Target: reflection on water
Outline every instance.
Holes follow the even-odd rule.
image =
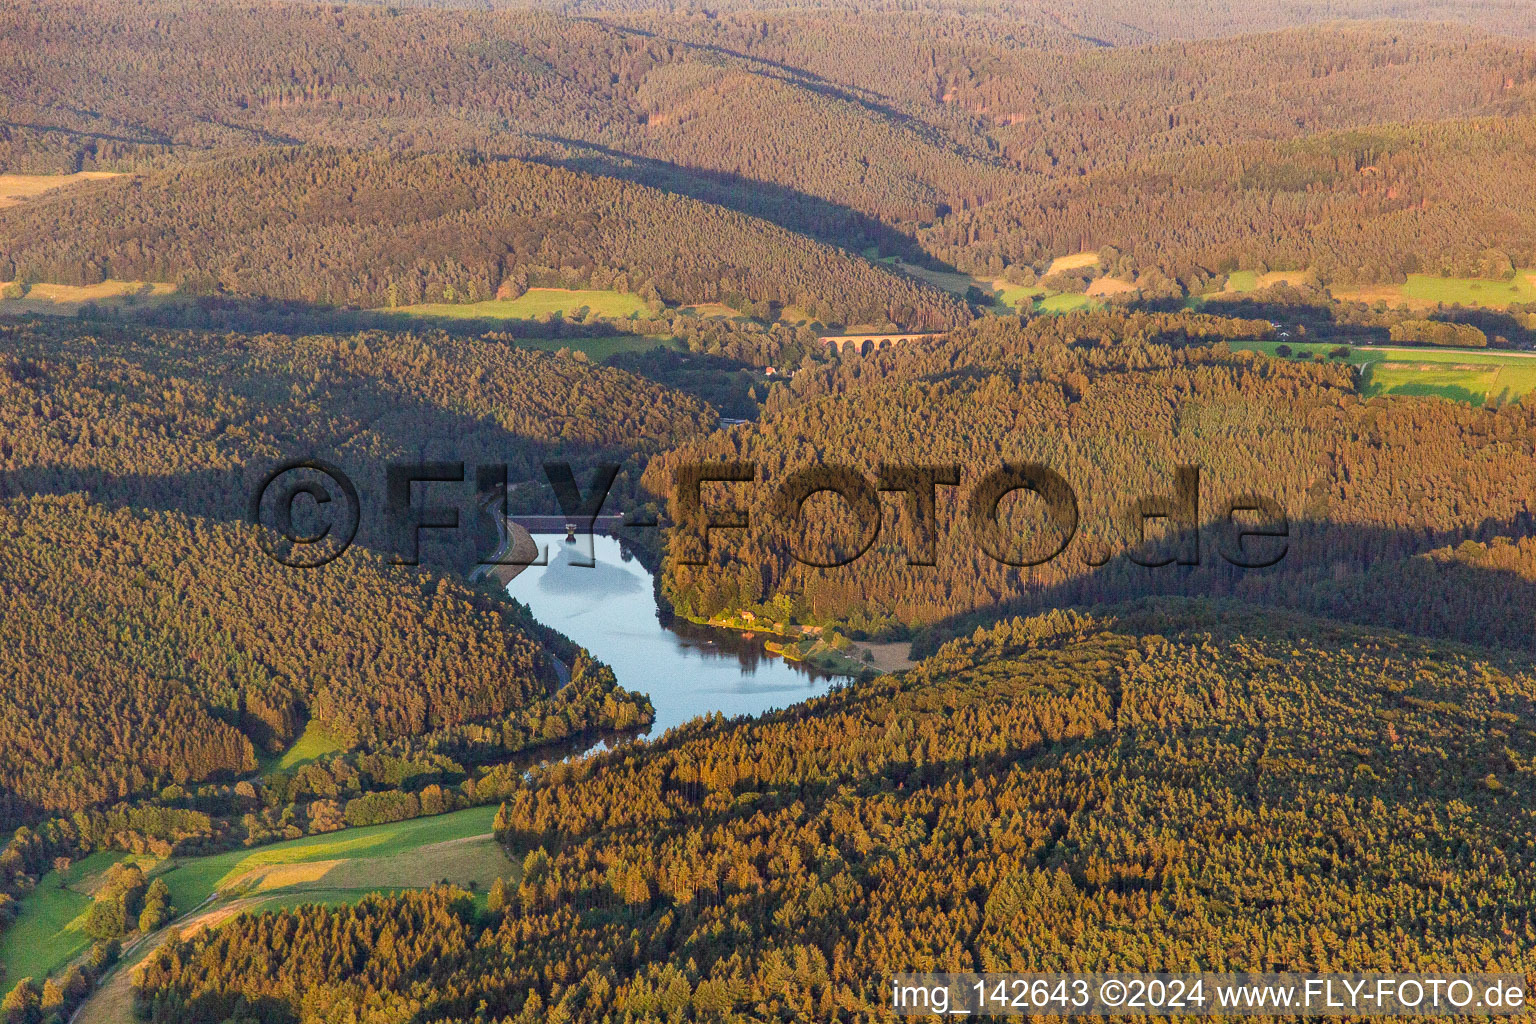
[[[528,566],[509,584],[508,593],[529,606],[537,620],[567,635],[613,669],[621,686],[649,695],[657,712],[652,736],[695,717],[717,711],[728,716],[763,713],[826,692],[834,677],[767,653],[761,639],[677,620],[665,628],[660,621],[650,573],[612,537],[582,537],[568,545],[561,535],[536,535],[536,541],[548,550],[548,566]]]

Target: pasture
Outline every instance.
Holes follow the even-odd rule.
[[[1350,348],[1349,357],[1338,361],[1362,368],[1362,393],[1368,397],[1384,395],[1434,396],[1478,404],[1491,401],[1495,404],[1506,404],[1536,390],[1536,354],[1416,347]],[[1328,353],[1339,346],[1333,343],[1288,343],[1293,355],[1300,353],[1311,358],[1320,355],[1329,362]],[[1234,349],[1258,351],[1273,356],[1280,342],[1242,342],[1231,344]]]
[[[94,171],[52,175],[0,174],[0,209],[14,205],[47,192],[85,182],[109,179],[124,176],[118,173]]]
[[[1049,294],[1037,301],[1034,307],[1038,313],[1063,313],[1099,307],[1100,303],[1088,295],[1080,293],[1064,292]]]
[[[512,320],[530,320],[544,315],[575,319],[590,312],[607,319],[645,318],[651,314],[648,305],[637,294],[607,290],[544,288],[531,288],[517,299],[500,299],[471,303],[424,303],[379,311],[409,316],[457,319]]]
[[[1333,292],[1335,298],[1372,304],[1381,301],[1392,307],[1404,306],[1417,310],[1429,310],[1441,305],[1456,305],[1502,309],[1508,308],[1512,303],[1536,303],[1536,271],[1522,268],[1508,281],[1471,278],[1451,278],[1425,274],[1411,274],[1402,285],[1379,285]]]
[[[1288,270],[1284,271],[1272,271],[1261,274],[1255,271],[1235,271],[1229,274],[1222,293],[1231,294],[1240,294],[1267,289],[1279,284],[1297,286],[1306,282],[1311,272],[1304,270]]]
[[[1087,291],[1087,295],[1092,298],[1106,297],[1131,294],[1139,290],[1134,282],[1112,277],[1100,277],[1091,282]]]
[[[37,887],[20,901],[21,912],[15,923],[0,936],[0,963],[5,969],[0,981],[0,992],[6,992],[25,976],[40,979],[62,968],[91,944],[82,929],[91,903],[87,883],[117,859],[112,854],[95,854],[74,864],[62,875],[51,871],[41,879]]]
[[[96,853],[74,864],[62,876],[52,871],[21,902],[21,915],[0,941],[0,962],[5,968],[3,992],[23,977],[43,978],[64,968],[92,944],[83,929],[96,882],[113,863],[132,860],[167,884],[178,913],[207,924],[206,915],[222,915],[228,900],[239,901],[238,910],[276,909],[310,903],[350,903],[371,892],[424,888],[445,880],[484,894],[496,877],[513,877],[518,869],[490,833],[498,806],[489,805],[440,816],[345,830],[247,850],[165,861],[119,853]]]
[[[306,727],[303,733],[290,748],[267,764],[263,764],[263,773],[274,771],[290,771],[342,750],[342,744],[319,724],[311,721]]]
[[[182,860],[151,873],[165,879],[181,916],[173,925],[186,936],[217,925],[239,914],[279,910],[305,904],[342,905],[353,903],[368,893],[427,887],[444,880],[475,889],[481,901],[496,877],[516,878],[520,870],[490,834],[498,806],[490,805],[439,816],[308,837],[255,849]],[[130,1024],[133,1020],[132,970],[162,941],[162,932],[139,944],[81,1008],[75,1024]],[[104,854],[103,869],[112,857]]]
[[[1405,296],[1425,302],[1503,308],[1514,302],[1536,302],[1536,283],[1530,270],[1517,271],[1511,281],[1500,281],[1465,278],[1445,278],[1422,274],[1409,275],[1406,283],[1400,287]]]
[[[1100,256],[1097,251],[1083,251],[1055,258],[1043,276],[1093,266],[1099,262]]]
[[[991,282],[994,303],[1013,309],[1022,309],[1028,306],[1032,306],[1049,294],[1046,289],[1039,285],[1025,286],[1010,283],[1002,279]]]
[[[800,307],[788,304],[781,309],[778,322],[792,326],[820,324],[819,320],[808,311]]]
[[[732,320],[748,320],[752,318],[725,303],[711,302],[690,305],[679,307],[679,312],[705,318],[718,318]]]
[[[160,282],[126,281],[109,279],[94,285],[78,286],[41,282],[30,285],[21,297],[0,298],[0,314],[26,314],[71,315],[87,302],[107,306],[127,306],[143,301],[161,300],[176,292],[175,284]],[[0,296],[5,294],[7,283],[0,283]]]
[[[299,905],[324,892],[351,899],[368,892],[427,887],[444,879],[484,891],[495,877],[512,874],[513,866],[490,834],[497,807],[492,805],[439,816],[338,831],[257,848],[169,862],[156,875],[165,881],[179,910],[191,911],[212,896],[229,897],[262,896],[267,905]]]
[[[936,271],[904,263],[898,263],[898,268],[913,276],[958,295],[964,295],[973,286],[986,296],[996,310],[1010,312],[1022,309],[1027,301],[1034,312],[1057,313],[1100,306],[1092,295],[1052,292],[1037,284],[1028,286],[1010,283],[1003,278],[985,279],[962,273]],[[1097,253],[1084,253],[1058,259],[1052,265],[1053,272],[1065,259],[1068,269],[1090,265],[1098,260]],[[1110,294],[1120,290],[1111,285],[1102,290],[1101,294]],[[857,333],[851,327],[847,333]],[[1083,261],[1089,255],[1092,259]]]

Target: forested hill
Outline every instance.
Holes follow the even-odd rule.
[[[610,288],[672,303],[724,302],[771,320],[782,306],[794,306],[820,320],[842,324],[892,322],[913,329],[942,330],[970,319],[964,304],[946,292],[756,218],[639,185],[510,159],[488,160],[459,155],[340,151],[310,148],[262,151],[59,194],[0,213],[0,278],[90,285],[107,278],[174,282],[188,291],[371,307],[518,297],[530,286]]]
[[[352,475],[365,500],[382,509],[385,464],[392,459],[467,461],[504,466],[511,482],[544,482],[543,461],[569,460],[582,475],[597,460],[622,465],[613,493],[615,506],[632,494],[646,457],[713,428],[718,416],[700,401],[617,369],[593,365],[581,358],[522,348],[497,335],[472,338],[380,332],[295,336],[190,330],[145,330],[102,324],[86,328],[46,319],[0,326],[0,427],[0,497],[86,492],[102,503],[190,512],[222,519],[246,519],[249,490],[271,466],[295,458],[324,458]],[[363,542],[384,543],[378,515],[366,517],[358,536]],[[555,512],[553,504],[517,510]]]
[[[431,567],[459,568],[488,552],[489,538],[465,512],[454,544],[422,544],[423,569],[392,564],[399,540],[384,518],[386,464],[465,460],[470,490],[479,464],[505,467],[513,484],[541,480],[544,459],[570,460],[584,484],[593,461],[623,463],[612,508],[631,494],[647,454],[711,427],[715,413],[697,401],[617,370],[497,341],[378,333],[294,338],[186,331],[145,331],[53,321],[0,327],[0,528],[8,539],[0,564],[0,757],[0,828],[209,782],[227,784],[257,767],[257,756],[285,748],[313,721],[345,749],[428,742],[452,734],[454,752],[485,760],[538,738],[559,738],[603,723],[602,703],[545,705],[557,677],[546,655],[549,639],[501,599]],[[299,458],[331,461],[354,479],[363,506],[355,549],[323,568],[304,570],[277,564],[260,548],[248,501],[269,466]]]
[[[662,744],[541,771],[503,806],[497,826],[524,868],[521,882],[479,917],[466,895],[446,890],[241,919],[160,950],[143,976],[152,1021],[215,1024],[243,1006],[266,1006],[266,1020],[369,1009],[427,1020],[651,1020],[675,1016],[724,1021],[882,1020],[893,971],[1079,971],[1140,969],[1233,971],[1532,970],[1535,849],[1525,823],[1536,748],[1536,674],[1530,661],[1274,613],[1164,603],[1086,617],[1067,612],[1007,622],[950,646],[911,673],[862,684],[754,722],[701,721]]]
[[[403,10],[389,6],[110,0],[29,1],[0,11],[0,166],[9,171],[52,172],[89,167],[136,168],[204,152],[286,142],[530,156],[632,178],[758,214],[826,241],[918,251],[912,235],[954,216],[943,245],[986,243],[998,226],[969,212],[1052,183],[1199,146],[1278,142],[1368,126],[1516,113],[1530,101],[1532,47],[1463,27],[1389,23],[1270,32],[1229,39],[1104,48],[1086,26],[1075,35],[1047,18],[962,18],[943,8],[899,13],[821,11],[566,15],[543,11]]]
[[[709,497],[712,514],[733,506],[750,512],[750,529],[713,531],[707,557],[690,530],[673,530],[664,588],[681,613],[702,617],[737,608],[881,632],[964,623],[969,614],[995,615],[998,606],[1029,610],[1161,593],[1238,596],[1439,635],[1529,648],[1536,642],[1530,602],[1536,580],[1536,405],[1523,401],[1492,410],[1432,399],[1363,400],[1349,367],[1324,361],[1298,364],[1226,348],[1226,339],[1267,335],[1270,324],[1185,314],[1098,314],[1028,320],[989,318],[939,341],[857,356],[795,376],[799,402],[773,400],[760,421],[700,439],[650,462],[645,483],[658,496],[673,496],[676,469],[689,463],[748,462],[756,481]],[[871,481],[884,466],[956,465],[961,486],[936,489],[936,564],[922,564],[919,536],[898,494],[887,495],[877,536],[843,499],[818,494],[797,519],[778,508],[778,490],[795,473],[819,466],[850,466]],[[1045,520],[1039,498],[1018,496],[999,506],[1005,529],[994,554],[979,545],[967,508],[980,480],[1005,463],[1040,463],[1064,478],[1077,495],[1076,533]],[[1235,541],[1227,508],[1256,494],[1286,516],[1289,537],[1277,565],[1239,570],[1218,552]],[[1172,505],[1178,465],[1200,469],[1199,509],[1146,525],[1132,512],[1144,498]],[[1434,594],[1435,600],[1404,602],[1404,590]],[[674,503],[678,521],[695,521]]]
[[[1536,207],[1524,174],[1536,159],[1536,118],[1526,115],[1512,118],[1479,118],[1324,133],[1293,141],[1214,144],[1147,156],[1078,177],[1052,179],[980,209],[958,214],[920,234],[927,250],[942,258],[979,269],[1016,264],[1043,264],[1051,255],[1087,248],[1109,256],[1110,272],[1154,295],[1175,279],[1189,284],[1219,269],[1311,268],[1325,283],[1348,286],[1402,281],[1409,272],[1508,279],[1515,269],[1536,265]]]
[[[867,219],[900,222],[932,219],[948,207],[997,191],[1004,172],[975,137],[953,137],[868,101],[768,65],[594,20],[533,11],[441,11],[307,3],[72,0],[13,6],[0,15],[0,80],[15,84],[0,94],[0,118],[12,123],[0,145],[0,163],[12,170],[58,170],[78,159],[152,159],[164,155],[282,141],[492,152],[614,165],[633,175],[689,181],[689,188],[725,188],[736,202],[825,234],[879,236]],[[123,70],[108,82],[98,72],[104,64]]]
[[[1337,25],[1348,21],[1390,19],[1467,24],[1502,33],[1536,35],[1536,16],[1521,0],[1411,0],[1283,0],[1259,6],[1239,0],[1204,0],[1200,3],[1161,4],[1144,0],[932,0],[921,5],[899,0],[868,0],[859,4],[856,13],[828,0],[779,0],[774,12],[789,11],[807,20],[884,19],[898,38],[912,38],[909,21],[938,13],[946,16],[938,24],[958,24],[963,19],[972,38],[996,33],[1014,41],[1065,40],[1104,46],[1125,46],[1177,39],[1197,39],[1320,24]],[[415,0],[424,7],[523,7],[531,4],[564,13],[673,24],[686,18],[695,24],[749,20],[761,16],[756,0],[717,0],[703,13],[690,0]]]

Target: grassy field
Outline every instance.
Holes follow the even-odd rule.
[[[1086,294],[1063,292],[1048,295],[1035,303],[1036,311],[1046,313],[1062,313],[1097,307],[1101,304]]]
[[[1262,274],[1252,271],[1235,271],[1229,275],[1223,290],[1227,294],[1240,294],[1269,288],[1279,284],[1295,285],[1301,283],[1307,276],[1309,272],[1304,270],[1273,271]]]
[[[1137,285],[1132,281],[1106,276],[1095,279],[1090,284],[1087,291],[1088,296],[1094,298],[1131,294],[1138,290]]]
[[[406,306],[386,311],[408,316],[435,317],[458,319],[532,319],[542,314],[559,314],[568,320],[587,309],[605,318],[618,319],[649,316],[649,308],[638,295],[607,290],[582,290],[547,288],[531,288],[520,297],[510,300],[490,300],[474,303],[429,303]]]
[[[262,769],[264,774],[271,771],[288,771],[313,762],[321,758],[342,751],[342,744],[320,725],[312,721],[306,727],[304,732],[294,744],[280,756],[266,760]]]
[[[1380,285],[1332,292],[1336,298],[1371,303],[1382,301],[1393,307],[1406,306],[1412,309],[1431,309],[1439,305],[1460,305],[1503,309],[1514,303],[1536,302],[1536,270],[1522,269],[1509,281],[1468,278],[1448,278],[1424,274],[1411,274],[1403,285]]]
[[[0,174],[0,208],[7,207],[52,190],[84,182],[123,176],[112,172],[79,172],[74,174],[44,175]]]
[[[1509,281],[1498,281],[1461,278],[1445,278],[1421,274],[1409,275],[1407,282],[1400,287],[1406,297],[1429,302],[1473,306],[1507,307],[1512,302],[1536,302],[1536,274],[1529,270],[1521,270]]]
[[[23,977],[41,978],[63,968],[91,945],[82,930],[96,881],[114,862],[138,861],[151,876],[164,879],[180,914],[202,911],[213,914],[237,899],[241,910],[284,908],[309,903],[347,904],[370,892],[425,888],[444,880],[475,889],[482,899],[496,877],[513,877],[518,869],[490,834],[497,807],[492,805],[441,816],[347,830],[246,850],[163,862],[119,853],[96,853],[75,864],[62,877],[52,872],[22,902],[22,914],[0,941],[0,962],[6,969],[0,991],[6,991]]]
[[[1258,274],[1253,271],[1235,271],[1229,275],[1224,290],[1230,292],[1249,292],[1257,290],[1257,284]]]
[[[994,301],[1011,308],[1018,309],[1026,304],[1035,305],[1048,294],[1047,290],[1038,285],[1028,286],[1013,284],[1001,279],[991,283]]]
[[[25,295],[19,298],[0,298],[0,314],[31,314],[72,315],[83,303],[91,302],[104,306],[121,306],[139,302],[163,300],[176,292],[175,284],[110,279],[99,284],[88,286],[75,286],[47,283],[35,283],[28,288]],[[0,292],[5,288],[6,282],[0,282]]]
[[[1476,404],[1483,404],[1490,395],[1508,391],[1499,384],[1500,368],[1475,368],[1468,364],[1440,364],[1429,362],[1390,361],[1370,364],[1365,375],[1366,393],[1370,395],[1390,394],[1410,396],[1435,396]]]
[[[305,904],[347,905],[368,893],[428,887],[444,880],[475,889],[481,902],[496,877],[517,878],[519,871],[490,833],[498,807],[492,805],[441,816],[314,836],[248,851],[238,851],[168,864],[154,874],[165,879],[181,916],[172,926],[186,934],[213,927],[239,914],[279,910]],[[133,1024],[132,969],[164,940],[161,932],[135,947],[80,1010],[76,1024]]]
[[[1039,285],[1024,286],[1010,283],[1003,279],[983,279],[957,272],[942,272],[902,263],[900,269],[931,284],[962,296],[973,286],[989,297],[996,308],[1011,310],[1020,308],[1024,302],[1031,302],[1034,312],[1057,313],[1100,306],[1096,299],[1084,294],[1051,292]],[[1052,266],[1063,262],[1066,269],[1089,265],[1097,261],[1097,253],[1084,253],[1069,257],[1059,258]],[[846,333],[856,333],[851,328]]]
[[[1370,348],[1351,347],[1349,356],[1341,362],[1363,367],[1363,392],[1368,396],[1386,395],[1435,396],[1480,404],[1491,399],[1501,405],[1536,390],[1536,357],[1505,353],[1411,347]],[[1331,344],[1289,343],[1292,352],[1325,356],[1338,346]],[[1233,348],[1252,350],[1274,355],[1278,342],[1234,342]]]
[[[21,900],[21,914],[0,940],[0,962],[6,970],[0,981],[0,992],[7,991],[25,976],[40,979],[64,966],[91,944],[82,930],[91,899],[86,890],[89,881],[112,864],[117,856],[110,854],[95,854],[76,863],[62,877],[55,871],[44,876],[37,887]]]
[[[473,882],[483,891],[497,875],[508,875],[513,868],[490,834],[497,807],[487,806],[441,816],[361,828],[171,863],[158,873],[170,889],[175,905],[184,912],[199,906],[212,895],[235,896],[268,894],[276,905],[295,905],[310,901],[318,893],[359,895],[372,891],[427,887],[445,878],[463,886]]]
[[[702,318],[721,318],[731,320],[748,320],[752,318],[736,309],[723,303],[713,302],[689,305],[680,307],[679,312],[690,314]]]
[[[1092,266],[1099,262],[1100,256],[1097,251],[1084,251],[1055,258],[1048,268],[1044,276],[1071,270]]]
[[[779,322],[793,326],[814,324],[820,322],[808,310],[791,305],[783,307],[780,313]]]

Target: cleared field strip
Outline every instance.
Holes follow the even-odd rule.
[[[8,207],[57,189],[86,182],[116,178],[124,175],[114,172],[93,172],[51,175],[0,174],[0,208]]]
[[[515,299],[500,299],[469,303],[424,303],[377,311],[405,316],[434,317],[457,319],[533,319],[542,315],[574,319],[590,314],[609,319],[620,319],[649,316],[650,308],[637,294],[607,290],[531,288]]]
[[[39,881],[38,886],[21,900],[21,914],[0,939],[0,964],[6,969],[0,981],[0,994],[7,992],[13,983],[25,977],[41,977],[67,963],[86,949],[91,942],[82,929],[91,904],[87,880],[109,866],[116,859],[111,854],[97,854],[81,860],[64,873],[50,872]]]
[[[1047,270],[1045,276],[1066,271],[1084,268],[1098,264],[1101,255],[1096,251],[1082,251],[1077,253],[1055,258]]]
[[[50,873],[22,902],[22,912],[0,945],[0,962],[6,969],[0,992],[25,976],[40,979],[60,972],[90,947],[83,928],[96,884],[114,862],[137,862],[151,878],[163,878],[182,917],[173,926],[182,928],[210,926],[244,910],[276,909],[310,903],[346,904],[372,892],[425,888],[446,881],[484,894],[497,877],[516,877],[518,868],[491,834],[497,806],[488,805],[439,816],[339,831],[247,850],[165,861],[119,853],[96,853],[71,866],[64,874]],[[138,942],[135,952],[113,976],[124,989],[129,968],[163,939],[163,933]],[[89,1002],[123,1003],[105,990]]]
[[[17,282],[0,282],[0,313],[66,315],[76,312],[84,303],[118,306],[144,301],[158,301],[175,294],[175,284],[161,282],[128,281],[109,279],[98,284],[79,286],[42,282],[32,284],[18,297],[4,297],[10,292],[21,289]]]
[[[161,873],[177,907],[196,907],[212,895],[228,896],[285,890],[297,898],[307,889],[371,891],[428,886],[445,878],[460,884],[489,881],[510,871],[510,865],[489,836],[497,807],[487,806],[441,816],[339,831],[258,848],[183,860]],[[466,860],[464,848],[447,845],[474,837],[486,841],[473,849],[476,859]]]
[[[962,273],[937,271],[898,261],[895,265],[905,273],[957,295],[964,296],[973,286],[996,305],[1008,309],[1020,309],[1027,301],[1035,312],[1055,313],[1099,306],[1097,298],[1135,289],[1133,285],[1113,279],[1099,279],[1108,283],[1102,285],[1096,280],[1089,289],[1089,294],[1050,291],[1042,286],[1013,284],[1001,278],[985,279]],[[1069,257],[1063,257],[1053,262],[1051,271],[1058,269],[1057,264],[1067,261],[1066,270],[1091,265],[1099,259],[1096,253],[1082,253]]]
[[[1277,348],[1284,343],[1292,353],[1347,363],[1362,369],[1362,393],[1368,395],[1436,396],[1480,404],[1490,400],[1497,404],[1506,404],[1536,390],[1536,352],[1493,352],[1425,347],[1373,346],[1347,346],[1350,354],[1343,360],[1332,360],[1328,354],[1341,346],[1331,343],[1234,342],[1233,349],[1256,350],[1275,357]]]
[[[1351,289],[1337,289],[1332,292],[1335,298],[1368,303],[1384,302],[1389,306],[1404,306],[1416,310],[1429,310],[1441,305],[1506,309],[1513,303],[1536,303],[1536,272],[1523,268],[1509,280],[1495,280],[1471,278],[1448,278],[1425,274],[1410,274],[1402,285],[1380,285]]]

